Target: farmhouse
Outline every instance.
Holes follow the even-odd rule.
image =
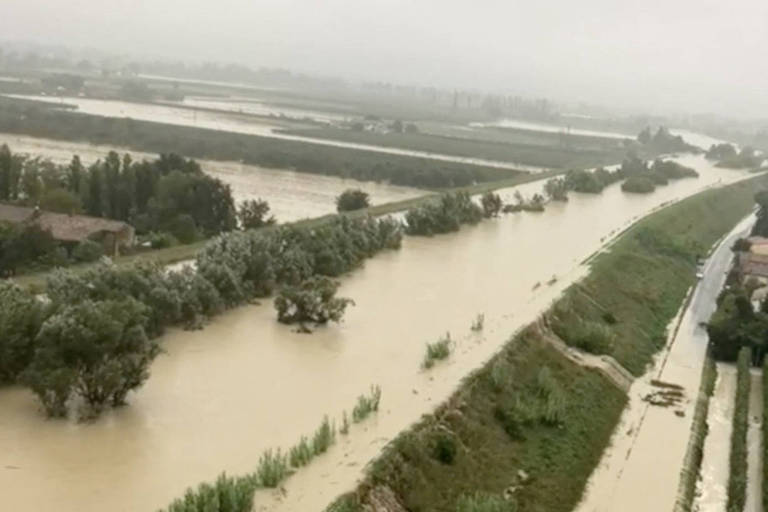
[[[91,240],[102,244],[105,254],[115,256],[119,254],[120,247],[127,247],[134,244],[134,228],[125,222],[111,220],[89,216],[65,214],[43,211],[36,208],[23,207],[5,204],[0,204],[0,223],[16,224],[31,223],[36,223],[43,229],[50,231],[54,239],[66,245],[74,245],[85,240]]]

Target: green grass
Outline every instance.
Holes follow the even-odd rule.
[[[737,385],[732,423],[731,445],[729,459],[729,476],[727,490],[727,497],[726,512],[743,512],[746,500],[747,472],[747,436],[749,425],[749,410],[751,378],[750,374],[751,360],[751,350],[747,347],[743,347],[739,353],[737,367]]]
[[[634,375],[641,375],[656,352],[665,344],[668,324],[678,310],[688,290],[695,282],[696,259],[706,255],[713,244],[753,209],[753,194],[768,183],[764,175],[720,189],[709,190],[670,206],[640,221],[624,233],[610,249],[591,260],[591,273],[582,281],[570,287],[548,317],[554,331],[567,343],[595,353],[612,355]]]

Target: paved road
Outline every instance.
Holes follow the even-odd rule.
[[[659,356],[653,369],[635,381],[629,392],[629,404],[611,441],[611,447],[604,455],[600,465],[591,478],[585,498],[578,508],[577,512],[626,512],[671,511],[677,494],[679,475],[688,442],[692,417],[708,340],[706,330],[699,324],[706,322],[715,308],[715,301],[723,285],[732,257],[731,247],[736,239],[746,234],[754,220],[752,216],[743,220],[719,245],[704,264],[704,275],[693,292],[689,305],[680,320],[674,339]],[[652,378],[684,386],[686,398],[679,406],[665,408],[651,406],[642,398],[656,389],[649,384]]]

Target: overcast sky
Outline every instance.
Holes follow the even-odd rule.
[[[0,0],[0,38],[103,48],[104,50],[162,56],[231,61],[360,79],[482,89],[654,111],[735,113],[742,116],[768,117],[768,0],[203,0]]]

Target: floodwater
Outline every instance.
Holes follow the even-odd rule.
[[[578,135],[613,138],[620,139],[629,139],[633,138],[632,136],[615,132],[591,130],[574,128],[567,124],[555,124],[524,121],[512,119],[503,119],[492,122],[483,122],[471,123],[470,126],[483,127],[492,127],[511,128],[534,131],[540,131],[552,133],[569,133],[574,135]]]
[[[747,496],[744,511],[749,512],[763,512],[762,498],[763,464],[762,434],[763,400],[763,391],[762,372],[758,369],[751,369],[751,378],[749,416],[749,426],[747,438],[747,456],[748,460],[747,479]]]
[[[510,162],[458,156],[390,147],[287,134],[277,130],[284,127],[285,121],[278,118],[246,116],[226,111],[219,112],[176,107],[163,104],[149,104],[75,97],[59,97],[54,100],[64,105],[73,105],[77,107],[77,111],[84,114],[133,119],[138,120],[201,128],[302,142],[312,144],[407,156],[504,169],[520,170],[523,166]],[[31,95],[5,95],[8,97],[40,101],[50,101],[54,98]],[[530,166],[524,166],[527,171],[536,170],[540,172],[547,169]]]
[[[179,102],[183,106],[227,111],[260,116],[267,116],[286,117],[298,121],[309,119],[327,123],[343,121],[351,117],[324,111],[278,106],[248,98],[229,97],[225,98],[219,97],[190,96]]]
[[[303,512],[320,509],[337,495],[352,488],[366,465],[388,441],[451,394],[463,377],[494,354],[515,330],[529,323],[586,270],[579,263],[632,222],[660,206],[713,185],[743,178],[745,173],[715,169],[699,157],[685,157],[682,163],[696,167],[702,175],[699,180],[680,180],[649,195],[626,195],[615,185],[597,196],[572,194],[569,203],[549,204],[547,212],[510,215],[435,238],[406,238],[401,251],[382,253],[343,279],[339,294],[356,300],[342,324],[325,327],[308,336],[276,322],[271,302],[235,309],[213,320],[203,331],[171,331],[162,339],[166,353],[155,361],[149,382],[129,399],[130,404],[89,424],[45,420],[30,392],[19,388],[0,389],[0,487],[5,507],[16,512],[55,510],[62,512],[153,511],[183,493],[185,487],[215,478],[222,471],[238,474],[253,470],[263,449],[289,446],[314,429],[326,412],[337,420],[372,383],[383,387],[381,412],[362,424],[353,426],[350,435],[287,482],[284,493],[258,492],[256,509]],[[458,344],[452,357],[426,373],[419,368],[427,342],[433,341],[449,330]],[[485,313],[485,331],[471,334],[470,325],[477,313]]]
[[[715,301],[722,287],[733,256],[730,249],[737,238],[744,236],[756,220],[753,214],[740,221],[709,257],[704,267],[704,275],[690,296],[690,302],[669,325],[669,339],[666,347],[656,356],[653,367],[634,382],[629,391],[629,402],[597,469],[592,474],[577,512],[645,512],[651,510],[672,510],[677,496],[680,474],[688,443],[696,398],[698,394],[708,338],[702,323],[708,320],[716,306]],[[654,379],[680,386],[684,397],[677,403],[668,407],[653,406],[643,399],[649,394],[659,390],[651,384]],[[718,385],[722,388],[730,383],[728,374],[724,373]]]
[[[335,198],[347,188],[359,188],[368,193],[373,205],[408,199],[424,195],[425,191],[414,188],[302,173],[293,171],[273,169],[232,162],[197,160],[206,173],[221,180],[231,186],[236,203],[249,199],[264,199],[269,202],[272,213],[280,223],[316,217],[335,212]],[[70,162],[74,154],[79,155],[83,163],[87,165],[105,157],[110,150],[130,154],[134,160],[156,158],[156,155],[118,147],[69,142],[0,133],[0,144],[8,144],[12,151],[47,158],[61,164]]]

